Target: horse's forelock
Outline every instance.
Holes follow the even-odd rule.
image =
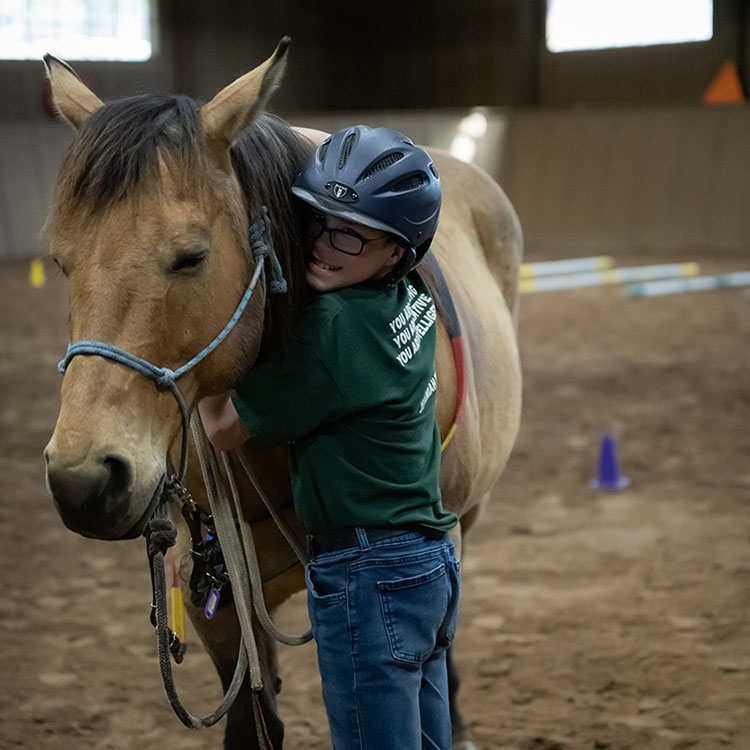
[[[159,179],[161,162],[179,164],[179,173],[188,179],[204,171],[204,154],[198,104],[187,97],[147,94],[118,100],[104,105],[87,120],[68,150],[60,174],[57,198],[66,204],[73,203],[84,209],[100,210],[134,193],[144,182]]]

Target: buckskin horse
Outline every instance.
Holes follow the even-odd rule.
[[[174,372],[215,338],[232,316],[257,264],[249,249],[248,228],[268,207],[268,234],[289,286],[285,294],[270,295],[259,285],[225,340],[181,376],[179,390],[188,411],[204,396],[229,390],[262,352],[288,331],[305,294],[297,221],[289,187],[313,144],[283,121],[262,111],[282,76],[289,41],[286,37],[267,61],[230,84],[203,106],[186,97],[148,94],[103,103],[65,63],[50,56],[45,59],[56,107],[76,133],[60,169],[47,226],[52,257],[69,279],[69,340],[102,342]],[[439,382],[437,416],[443,437],[452,429],[461,378],[466,385],[463,417],[442,457],[441,488],[445,505],[459,514],[463,534],[477,521],[504,468],[516,436],[520,419],[521,379],[516,338],[517,280],[522,251],[521,228],[512,206],[498,185],[478,168],[436,151],[432,153],[443,184],[443,209],[433,251],[448,282],[462,329],[466,368],[459,376],[444,319],[439,321],[436,367]],[[75,356],[68,360],[57,423],[45,452],[48,487],[66,527],[84,536],[109,540],[134,538],[144,531],[180,452],[182,420],[173,398],[130,367],[118,366],[104,356]],[[243,514],[253,524],[266,603],[272,612],[304,584],[302,567],[251,486],[241,486]],[[233,607],[224,607],[210,620],[188,602],[188,612],[226,688],[231,678],[240,635]],[[249,444],[245,450],[264,488],[294,526],[285,448],[265,452]],[[261,631],[257,635],[265,680],[260,705],[274,747],[281,748],[284,727],[276,712],[277,674],[275,643]],[[259,747],[247,680],[227,717],[225,748]],[[455,748],[474,747],[455,707],[456,672],[449,658]],[[191,568],[190,537],[182,523],[177,542],[180,577],[184,588]],[[200,505],[206,501],[195,460],[185,482]]]

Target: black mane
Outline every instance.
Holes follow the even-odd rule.
[[[264,330],[264,344],[261,354],[271,345],[286,340],[307,293],[299,211],[291,190],[294,179],[313,149],[311,143],[304,138],[296,135],[287,123],[274,115],[264,114],[255,120],[231,149],[232,163],[244,194],[246,210],[251,220],[259,216],[261,206],[267,205],[271,222],[272,243],[283,269],[289,290],[288,294],[271,295],[270,310]]]

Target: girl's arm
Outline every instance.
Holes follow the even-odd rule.
[[[326,139],[330,134],[320,130],[296,126],[292,126],[292,128],[297,134],[305,137],[316,147]]]
[[[242,422],[228,394],[205,397],[197,404],[207,435],[214,448],[221,451],[227,451],[238,448],[250,438],[250,434]]]

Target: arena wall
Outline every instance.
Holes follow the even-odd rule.
[[[549,53],[544,42],[545,0],[434,0],[426,14],[423,4],[386,0],[375,4],[318,4],[303,0],[278,0],[261,11],[256,4],[232,0],[203,3],[184,0],[157,0],[156,56],[146,63],[73,63],[78,73],[104,100],[145,91],[180,92],[204,100],[268,55],[284,33],[294,39],[284,86],[276,94],[272,106],[297,123],[330,128],[357,121],[398,126],[423,144],[449,148],[464,116],[478,105],[488,117],[488,133],[477,141],[475,160],[500,181],[517,207],[524,226],[529,252],[558,257],[593,252],[646,251],[664,255],[691,248],[744,252],[750,250],[750,142],[749,106],[700,107],[701,97],[725,59],[734,61],[746,95],[750,89],[750,10],[746,0],[714,0],[714,36],[709,42],[557,54]],[[61,156],[71,134],[51,117],[41,61],[0,61],[0,258],[38,256],[47,250],[40,233]]]
[[[465,116],[475,110],[487,116],[487,135],[476,140],[475,161],[503,186],[520,214],[528,254],[552,258],[604,253],[623,255],[637,251],[663,257],[695,249],[722,252],[750,253],[750,105],[715,107],[582,107],[571,109],[486,108],[432,112],[356,112],[301,116],[306,124],[331,131],[356,121],[402,129],[420,143],[449,150]]]
[[[693,249],[726,252],[750,252],[750,106],[706,108],[688,107],[595,108],[535,110],[517,108],[481,110],[488,120],[487,135],[477,139],[475,161],[496,178],[510,196],[522,220],[528,253],[551,258],[603,253],[626,254],[633,251],[665,256]],[[0,121],[0,139],[4,145],[0,162],[0,257],[36,257],[46,252],[45,241],[40,234],[60,158],[70,135],[66,127],[52,120]],[[301,113],[291,118],[298,123],[330,130],[355,122],[392,126],[410,134],[416,141],[431,146],[449,149],[469,109],[407,112],[376,111],[316,114]]]

